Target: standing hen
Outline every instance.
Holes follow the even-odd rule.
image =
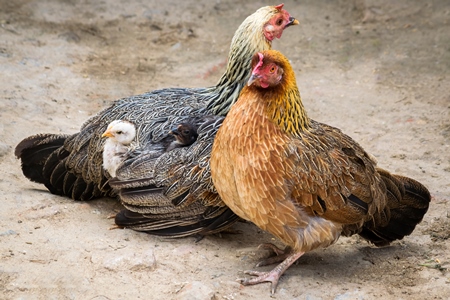
[[[136,208],[132,211],[124,211],[116,220],[118,225],[159,234],[158,230],[183,224],[184,228],[193,224],[200,230],[205,220],[213,222],[215,217],[233,215],[223,204],[217,206],[208,199],[216,198],[210,190],[209,177],[203,179],[203,170],[208,167],[202,162],[209,158],[209,139],[200,146],[185,147],[162,153],[158,158],[158,162],[148,160],[148,153],[156,154],[166,141],[170,129],[189,118],[202,117],[206,115],[224,116],[235,101],[250,75],[247,66],[255,52],[271,48],[273,39],[280,38],[285,28],[299,23],[281,5],[262,7],[245,19],[236,32],[232,40],[226,71],[215,86],[204,88],[168,88],[118,100],[83,124],[79,133],[70,136],[57,134],[39,134],[26,138],[16,146],[15,155],[22,160],[22,171],[29,180],[44,184],[52,193],[67,196],[76,200],[88,200],[105,196],[117,196],[117,190],[121,190],[121,199],[128,208]],[[128,120],[136,125],[136,144],[142,152],[120,167],[122,181],[116,181],[116,189],[112,188],[103,168],[102,155],[104,140],[100,137],[112,120]],[[180,178],[167,178],[173,174],[180,174]],[[187,198],[194,199],[192,205],[187,205]],[[144,211],[152,214],[142,215]],[[229,218],[230,222],[236,218]]]
[[[341,234],[347,236],[357,233],[377,246],[384,246],[411,233],[427,211],[431,197],[427,189],[417,181],[376,168],[376,163],[356,142],[336,128],[314,121],[308,117],[302,104],[294,73],[287,59],[277,51],[269,50],[255,55],[252,61],[252,75],[236,103],[229,112],[215,138],[211,156],[211,173],[214,184],[222,199],[236,214],[278,237],[282,242],[289,246],[283,251],[270,244],[265,244],[278,255],[258,264],[263,265],[275,262],[282,262],[270,272],[247,271],[246,273],[257,277],[241,280],[244,285],[271,281],[273,294],[280,276],[303,254],[316,248],[329,246],[337,240]]]

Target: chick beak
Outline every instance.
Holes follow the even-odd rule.
[[[102,135],[103,138],[108,137],[113,137],[113,135],[111,131],[107,130],[108,131],[105,131]]]
[[[174,128],[170,130],[169,133],[169,134],[177,136],[178,134],[179,136],[178,128]]]
[[[252,74],[247,83],[247,86],[249,86],[253,84],[254,82],[260,78],[262,77],[260,75],[256,73],[252,73]]]
[[[293,17],[289,17],[289,21],[285,27],[288,27],[292,25],[299,25],[299,21]]]

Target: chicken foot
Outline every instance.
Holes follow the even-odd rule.
[[[288,254],[286,259],[275,267],[275,268],[268,272],[253,271],[251,270],[246,271],[243,273],[253,276],[258,276],[255,278],[244,278],[238,279],[238,283],[239,282],[244,285],[252,285],[264,282],[271,282],[271,294],[274,294],[280,277],[296,260],[302,256],[306,252],[295,252]],[[283,253],[281,256],[287,255]],[[284,251],[277,248],[279,250],[284,252]]]
[[[258,262],[256,266],[257,267],[259,267],[273,264],[282,262],[284,260],[289,256],[290,256],[292,252],[292,248],[288,246],[283,250],[271,243],[263,243],[258,246],[258,249],[266,249],[271,251],[276,255],[272,255],[265,259]]]

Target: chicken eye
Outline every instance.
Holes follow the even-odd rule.
[[[276,22],[277,27],[278,26],[282,25],[283,21],[284,20],[280,18],[280,20],[279,18]]]
[[[275,68],[276,67],[272,66],[269,71],[270,73],[274,73],[275,69]]]
[[[185,130],[183,131],[184,135],[189,135],[190,133],[190,131],[189,130]]]
[[[122,131],[117,131],[117,134],[122,134],[124,132]]]

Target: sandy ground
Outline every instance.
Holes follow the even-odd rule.
[[[114,221],[106,217],[121,209],[116,200],[102,199],[86,203],[73,201],[50,194],[40,185],[29,182],[21,173],[19,161],[13,156],[13,149],[20,140],[35,133],[54,132],[75,133],[84,121],[116,99],[164,87],[208,86],[214,84],[222,72],[232,35],[243,19],[261,6],[279,4],[265,1],[174,1],[133,1],[43,0],[0,0],[0,188],[2,192],[0,214],[0,299],[269,299],[269,283],[245,288],[235,281],[247,269],[252,269],[262,253],[255,248],[262,241],[272,241],[271,236],[246,223],[236,225],[241,234],[208,237],[197,243],[191,238],[170,240],[128,230],[109,230]],[[450,226],[449,211],[450,189],[450,1],[389,0],[321,1],[285,1],[287,10],[303,24],[289,29],[274,45],[292,60],[305,105],[314,119],[339,127],[358,141],[377,158],[381,167],[419,180],[429,188],[433,197],[429,212],[413,234],[387,248],[375,249],[357,237],[343,238],[329,248],[308,253],[286,272],[273,299],[450,299]]]

